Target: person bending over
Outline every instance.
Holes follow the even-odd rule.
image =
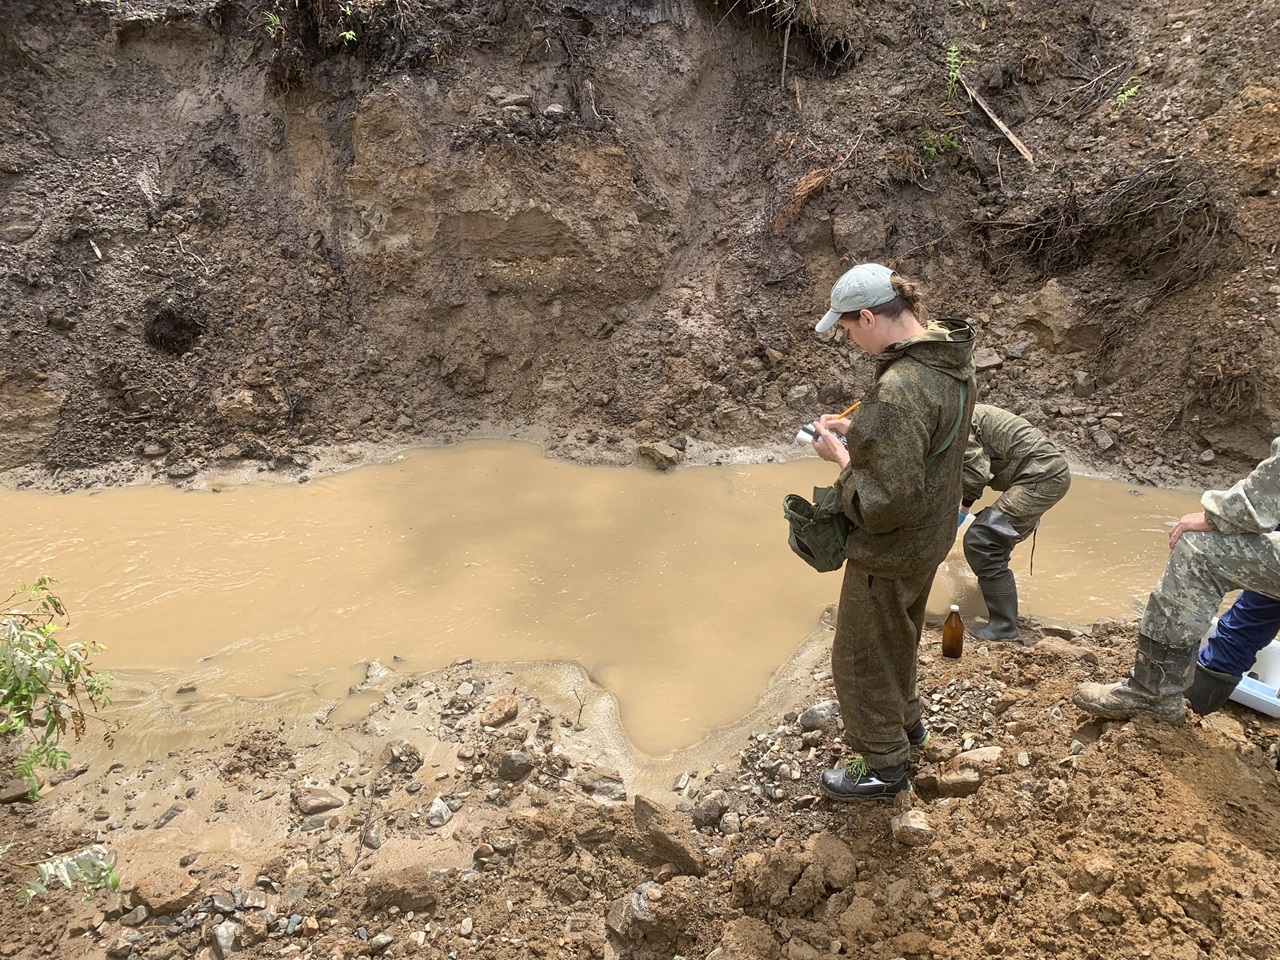
[[[988,487],[1002,493],[997,502],[978,512],[963,539],[965,556],[978,581],[989,615],[987,624],[969,630],[972,635],[983,641],[1015,640],[1019,636],[1017,624],[1018,605],[1017,584],[1009,563],[1013,548],[1035,531],[1043,514],[1065,496],[1072,477],[1065,457],[1041,431],[1020,416],[988,404],[975,404],[966,453],[961,518]]]

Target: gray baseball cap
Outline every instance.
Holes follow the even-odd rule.
[[[830,309],[815,326],[816,332],[824,332],[835,326],[842,314],[872,308],[888,302],[898,296],[891,283],[892,270],[884,265],[873,263],[863,263],[852,268],[842,275],[832,288],[830,299]]]

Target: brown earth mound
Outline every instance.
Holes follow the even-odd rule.
[[[1032,647],[1002,644],[969,649],[960,661],[942,659],[932,630],[922,653],[921,689],[934,739],[912,763],[913,791],[895,803],[833,804],[814,796],[817,774],[841,758],[839,717],[829,715],[830,675],[820,669],[787,715],[763,715],[765,729],[745,732],[737,756],[704,756],[705,767],[679,773],[670,789],[639,797],[591,742],[599,736],[510,687],[510,673],[467,663],[428,677],[386,679],[382,700],[356,726],[328,731],[323,714],[286,730],[256,729],[220,745],[80,772],[51,789],[34,809],[18,803],[0,809],[16,842],[1,867],[6,891],[30,874],[23,864],[97,840],[119,856],[123,892],[79,904],[71,893],[52,893],[28,909],[0,901],[5,957],[290,956],[566,957],[668,960],[673,957],[761,960],[839,955],[877,957],[1271,957],[1280,939],[1275,872],[1280,856],[1276,761],[1280,724],[1236,705],[1182,727],[1093,721],[1068,702],[1074,682],[1118,676],[1131,660],[1133,627],[1107,621],[1070,640],[1025,630]],[[239,832],[242,856],[227,852],[227,830]]]

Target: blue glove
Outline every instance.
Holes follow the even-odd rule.
[[[958,511],[958,516],[957,527],[962,526],[968,514],[962,510]]]

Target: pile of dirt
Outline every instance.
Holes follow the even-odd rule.
[[[816,777],[844,754],[828,671],[809,675],[797,708],[743,734],[738,753],[705,753],[666,790],[636,796],[598,742],[609,739],[510,686],[511,674],[491,665],[464,663],[425,677],[387,674],[369,688],[382,695],[363,721],[335,730],[319,715],[151,761],[130,757],[62,779],[33,807],[18,803],[1,808],[6,832],[22,836],[0,864],[6,892],[43,856],[101,841],[117,855],[122,891],[84,901],[56,891],[26,909],[0,897],[5,957],[413,956],[759,960],[812,960],[831,955],[880,957],[1271,956],[1280,937],[1275,869],[1280,852],[1276,810],[1279,723],[1234,705],[1178,729],[1148,722],[1099,722],[1069,705],[1074,682],[1118,676],[1132,658],[1134,625],[1107,621],[1082,634],[1027,628],[1024,643],[971,647],[960,661],[943,659],[933,630],[922,650],[920,688],[933,738],[912,763],[913,790],[895,802],[836,805],[815,795]]]
[[[1128,2],[776,4],[751,14],[745,5],[486,2],[451,7],[431,0],[188,0],[19,0],[0,11],[0,89],[8,105],[0,153],[0,398],[0,465],[11,483],[63,486],[154,479],[183,483],[203,468],[247,462],[298,472],[331,445],[443,442],[484,432],[542,438],[554,455],[625,464],[647,450],[663,467],[732,446],[780,444],[799,423],[860,396],[871,373],[853,348],[811,333],[832,281],[850,261],[879,258],[927,281],[936,312],[975,321],[983,398],[1030,416],[1084,465],[1153,483],[1205,486],[1238,475],[1280,430],[1275,249],[1280,87],[1274,2],[1228,2],[1178,13]]]

